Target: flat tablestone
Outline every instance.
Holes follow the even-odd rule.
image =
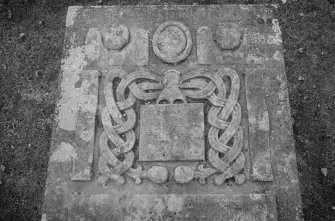
[[[243,220],[302,221],[301,204],[291,119],[279,21],[274,18],[272,9],[277,5],[197,5],[187,6],[157,6],[69,7],[66,22],[66,30],[60,78],[60,94],[57,109],[56,122],[52,137],[51,151],[44,201],[42,220],[111,220],[115,221],[150,220]]]
[[[139,161],[180,161],[201,160],[205,160],[204,131],[204,121],[203,104],[160,104],[158,105],[145,105],[141,106],[140,121],[139,155]]]

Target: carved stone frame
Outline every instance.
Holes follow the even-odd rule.
[[[186,170],[187,180],[181,179],[180,183],[185,183],[197,178],[201,184],[205,184],[208,177],[214,176],[214,184],[221,185],[226,180],[234,176],[240,176],[238,180],[245,180],[244,174],[239,174],[244,167],[245,159],[242,149],[243,143],[243,135],[241,127],[241,108],[238,102],[240,85],[239,76],[235,71],[229,68],[223,68],[215,72],[204,69],[191,71],[181,75],[177,70],[168,70],[163,78],[146,71],[136,71],[129,74],[122,70],[116,68],[109,71],[104,83],[104,91],[106,106],[102,111],[102,122],[104,130],[100,137],[99,143],[100,147],[99,170],[102,175],[99,179],[105,184],[110,178],[121,184],[125,183],[124,174],[134,179],[136,184],[140,184],[143,179],[148,179],[155,183],[165,183],[168,178],[168,170],[163,166],[153,166],[146,170],[141,166],[133,167],[135,156],[133,149],[136,138],[134,127],[136,120],[136,113],[132,107],[138,99],[146,101],[155,100],[158,105],[163,98],[172,103],[175,98],[187,103],[186,97],[194,100],[207,99],[212,105],[208,113],[207,119],[210,126],[208,134],[208,141],[210,145],[208,149],[206,162],[200,163],[195,171]],[[114,81],[117,77],[121,80],[117,86]],[[108,145],[110,140],[112,148]]]

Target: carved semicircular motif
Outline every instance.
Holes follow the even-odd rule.
[[[169,63],[177,63],[182,61],[187,58],[191,51],[192,43],[192,39],[191,34],[188,28],[183,24],[179,22],[171,21],[167,21],[159,26],[155,32],[153,38],[153,50],[156,55],[163,61]]]

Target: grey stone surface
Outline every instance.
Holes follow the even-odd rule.
[[[187,166],[177,166],[174,171],[174,176],[175,180],[179,183],[188,183],[192,181],[194,177],[194,170],[191,168]]]
[[[90,212],[81,208],[90,208],[91,212],[95,214],[95,217],[99,217],[99,220],[128,221],[159,220],[170,221],[230,221],[234,220],[239,221],[276,221],[276,204],[275,199],[272,195],[264,194],[248,194],[226,195],[219,196],[212,194],[197,194],[191,195],[169,194],[145,194],[123,195],[118,196],[106,194],[100,194],[91,197],[87,196],[84,201],[77,197],[74,200],[74,206],[68,216],[69,220],[80,220],[80,217],[84,217],[88,220],[94,220],[94,217],[88,219]],[[113,208],[112,210],[107,208]]]
[[[251,151],[252,159],[252,175],[255,180],[264,181],[272,181],[274,178],[271,163],[271,157],[269,141],[270,126],[269,119],[268,109],[267,109],[265,93],[263,86],[263,72],[253,72],[246,76],[246,94],[248,114],[249,126],[249,146]]]
[[[162,104],[160,105],[145,105],[141,106],[141,113],[139,147],[139,161],[177,161],[200,160],[205,160],[204,131],[204,121],[203,104]]]
[[[69,7],[66,23],[66,31],[60,81],[60,97],[57,108],[57,122],[53,133],[42,220],[254,220],[276,220],[285,221],[302,220],[299,186],[294,148],[281,36],[278,20],[274,18],[272,9],[277,6],[243,5],[175,6]]]
[[[71,180],[90,180],[91,178],[93,158],[94,141],[95,131],[95,121],[97,110],[96,108],[98,101],[99,73],[95,70],[91,71],[87,71],[83,72],[80,81],[77,82],[77,86],[80,87],[79,97],[77,118],[76,123],[76,128],[74,149],[75,155],[72,159],[73,163],[73,170],[71,176]]]

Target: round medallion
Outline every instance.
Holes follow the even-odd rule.
[[[236,183],[239,184],[243,184],[246,180],[246,176],[243,174],[238,174],[234,176],[235,180]]]
[[[237,48],[240,44],[242,40],[243,35],[243,31],[241,27],[236,24],[232,23],[228,23],[218,26],[214,34],[214,40],[220,50],[233,50]]]
[[[162,60],[168,63],[177,63],[185,59],[190,54],[192,45],[192,41],[191,34],[188,28],[183,24],[179,22],[169,21],[164,23],[159,26],[154,34],[153,39],[153,50],[156,55]]]
[[[193,180],[194,176],[194,170],[191,168],[187,166],[177,166],[174,171],[174,177],[177,182],[182,184],[191,182]]]
[[[117,25],[112,25],[108,30],[104,31],[103,32],[103,43],[106,48],[110,50],[120,50],[128,43],[129,39],[129,32],[128,28],[124,25],[116,26]]]
[[[148,171],[148,177],[152,182],[157,183],[163,183],[167,181],[168,177],[168,171],[165,167],[159,166],[152,166]]]

